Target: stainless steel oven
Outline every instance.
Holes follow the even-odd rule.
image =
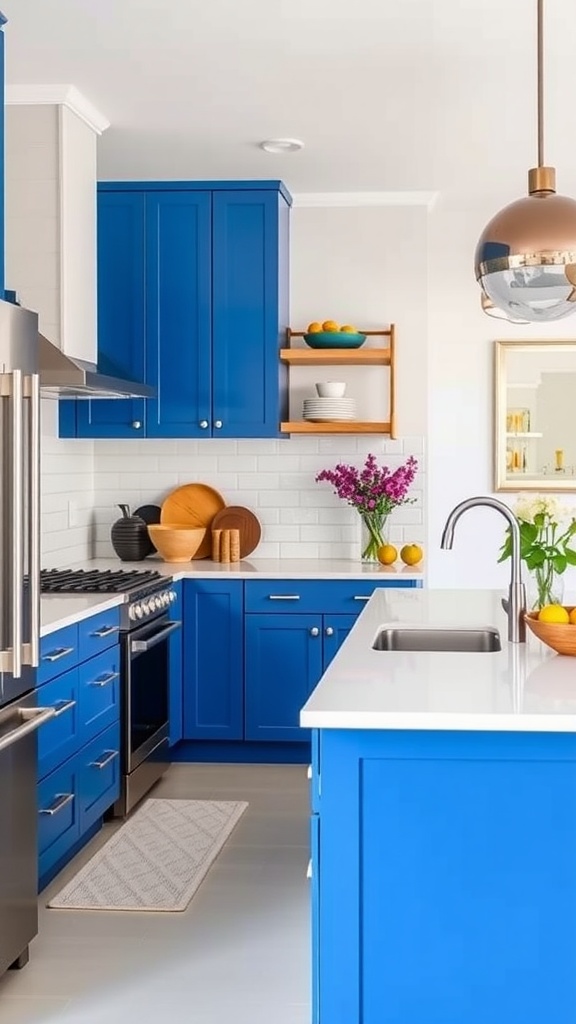
[[[123,756],[122,791],[114,810],[116,816],[125,816],[161,776],[169,764],[169,698],[170,676],[170,638],[181,626],[181,622],[172,620],[167,611],[155,618],[121,634],[122,656],[122,744]]]

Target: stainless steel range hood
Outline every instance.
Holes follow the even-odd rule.
[[[40,384],[42,396],[57,398],[113,399],[128,398],[154,398],[156,393],[152,387],[144,384],[100,373],[94,364],[69,357],[41,334],[38,334],[39,348],[38,354],[40,371]]]

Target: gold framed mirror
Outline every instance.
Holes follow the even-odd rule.
[[[494,458],[496,491],[576,491],[576,340],[495,341],[495,401]]]

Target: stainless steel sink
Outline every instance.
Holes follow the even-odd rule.
[[[494,628],[431,628],[409,627],[384,627],[378,634],[373,644],[373,649],[381,651],[453,652],[488,653],[501,651],[500,633]]]

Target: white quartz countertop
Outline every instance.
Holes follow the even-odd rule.
[[[356,560],[316,559],[265,559],[249,558],[236,563],[217,563],[205,558],[185,563],[168,563],[153,555],[142,561],[134,562],[123,562],[116,558],[106,559],[97,559],[75,564],[72,568],[97,569],[156,570],[177,580],[188,578],[194,579],[222,577],[244,579],[256,578],[269,579],[386,579],[425,580],[425,571],[423,567],[408,567],[403,565],[368,567]]]
[[[507,642],[507,619],[501,607],[502,592],[455,590],[376,590],[352,630],[302,710],[300,725],[317,728],[576,732],[576,658],[558,656],[529,632],[527,644],[512,644]],[[371,646],[380,628],[385,625],[494,626],[500,631],[502,651],[493,653],[427,653],[375,651]]]
[[[76,595],[47,594],[41,596],[41,618],[40,637],[45,636],[61,628],[74,624],[101,612],[117,606],[123,603],[123,594],[103,595],[94,594]]]

